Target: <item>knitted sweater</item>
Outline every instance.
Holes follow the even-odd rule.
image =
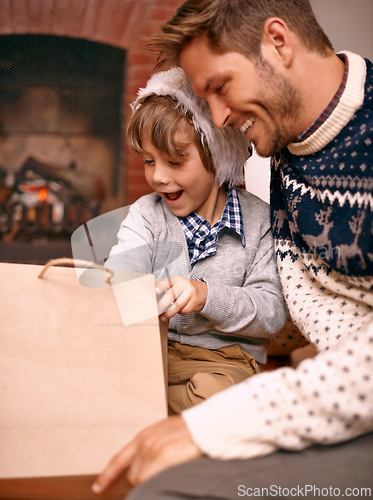
[[[248,458],[270,453],[279,448],[300,450],[314,443],[329,444],[344,441],[373,430],[373,247],[372,243],[373,89],[373,65],[354,54],[346,53],[349,61],[349,72],[346,87],[340,101],[328,119],[305,141],[291,144],[273,158],[271,188],[272,221],[278,266],[288,308],[294,322],[319,351],[315,358],[304,361],[295,369],[288,367],[258,375],[215,396],[182,414],[198,446],[209,456],[221,458]]]
[[[169,339],[189,345],[212,349],[216,349],[235,344],[252,354],[259,363],[265,363],[269,338],[283,326],[287,316],[275,261],[268,205],[258,198],[243,190],[237,189],[241,208],[246,244],[244,248],[239,234],[226,228],[220,232],[216,253],[196,262],[192,268],[189,260],[187,243],[184,231],[178,218],[172,214],[167,205],[156,193],[144,196],[133,204],[118,233],[118,244],[113,247],[106,265],[113,270],[120,269],[151,273],[159,280],[166,277],[166,269],[170,276],[177,275],[205,281],[209,290],[206,303],[200,312],[174,316],[169,323]]]

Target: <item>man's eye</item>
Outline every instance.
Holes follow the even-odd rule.
[[[220,85],[216,88],[216,93],[219,94],[221,94],[225,85],[224,83]]]

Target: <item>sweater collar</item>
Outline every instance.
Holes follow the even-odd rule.
[[[288,145],[288,149],[292,154],[300,156],[314,153],[324,148],[331,140],[335,138],[351,119],[357,110],[362,106],[364,98],[364,88],[366,77],[366,65],[364,59],[360,56],[347,51],[342,53],[348,61],[348,74],[345,89],[339,100],[337,105],[325,121],[309,136],[305,140],[298,142],[294,142]]]

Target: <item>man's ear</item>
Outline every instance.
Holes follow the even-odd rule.
[[[275,63],[282,63],[285,68],[289,68],[293,60],[294,44],[293,34],[286,23],[280,18],[268,18],[265,22],[263,28],[263,32],[261,44],[261,49],[263,57]]]

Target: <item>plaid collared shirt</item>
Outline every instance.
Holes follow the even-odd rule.
[[[345,65],[343,78],[341,83],[336,93],[331,100],[328,105],[321,114],[307,129],[297,136],[294,142],[298,142],[303,141],[313,134],[313,132],[322,125],[331,114],[337,105],[342,95],[345,88],[348,74],[348,60],[343,54],[339,54],[340,59],[344,62]]]
[[[190,261],[192,265],[198,261],[216,253],[218,239],[221,232],[225,227],[235,232],[241,237],[242,244],[245,248],[246,243],[243,228],[242,214],[237,192],[235,188],[231,188],[227,193],[227,201],[221,218],[211,227],[210,223],[194,212],[185,217],[179,217],[180,221],[185,233],[188,246]]]

